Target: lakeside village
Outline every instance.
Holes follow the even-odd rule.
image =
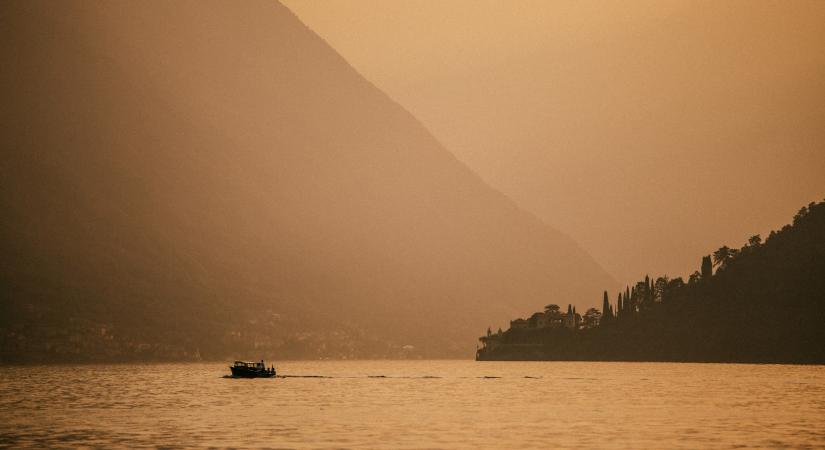
[[[500,329],[495,333],[489,328],[484,336],[479,337],[481,347],[477,349],[476,358],[502,351],[514,347],[533,347],[542,346],[526,336],[540,334],[565,333],[569,334],[588,330],[635,315],[665,301],[686,284],[698,283],[701,279],[708,280],[713,274],[713,261],[709,255],[702,258],[701,272],[697,271],[689,277],[689,281],[685,283],[681,277],[673,279],[663,276],[654,281],[647,276],[632,287],[627,286],[624,292],[619,292],[615,305],[609,301],[608,292],[604,290],[602,310],[591,308],[582,315],[577,312],[575,307],[569,304],[565,314],[557,304],[547,304],[543,311],[534,313],[527,319],[519,318],[510,321],[510,328],[504,332]],[[723,265],[726,256],[720,256]]]
[[[510,321],[510,328],[505,332],[500,327],[495,334],[489,327],[485,336],[479,337],[482,347],[477,349],[477,354],[494,351],[500,347],[505,345],[504,340],[505,334],[512,334],[528,330],[563,329],[575,331],[584,327],[591,328],[597,326],[602,316],[599,310],[592,308],[586,312],[587,324],[585,326],[585,318],[577,312],[574,306],[568,304],[567,313],[562,313],[559,306],[555,304],[548,304],[543,312],[536,312],[527,319],[519,318]],[[606,310],[610,314],[612,309],[608,303]]]

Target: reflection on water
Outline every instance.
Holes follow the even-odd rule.
[[[398,448],[445,447],[478,448],[600,447],[693,448],[744,446],[825,446],[825,366],[798,366],[633,363],[418,361],[281,362],[277,379],[226,379],[227,364],[111,365],[0,367],[0,445],[67,446],[150,446],[154,445],[264,447],[387,447]]]

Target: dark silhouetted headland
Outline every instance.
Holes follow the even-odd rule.
[[[686,280],[664,276],[654,279],[648,278],[618,293],[614,304],[605,291],[602,310],[590,309],[581,316],[571,309],[563,314],[555,304],[525,320],[515,319],[507,331],[489,332],[480,339],[483,346],[476,355],[479,360],[592,360],[790,363],[825,363],[825,218],[825,202],[804,206],[793,219],[793,223],[773,232],[763,241],[760,236],[753,236],[739,249],[724,246],[702,259],[701,271],[696,271]]]

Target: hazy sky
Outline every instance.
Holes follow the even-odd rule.
[[[487,181],[545,220],[573,237],[623,283],[650,272],[686,275],[699,267],[699,257],[724,244],[739,246],[753,233],[764,233],[787,222],[801,205],[825,196],[825,2],[689,2],[475,1],[285,0],[285,4],[343,55],[360,72],[417,116],[434,135]]]

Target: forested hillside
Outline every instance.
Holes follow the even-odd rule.
[[[479,352],[480,359],[571,359],[602,360],[754,362],[793,363],[825,363],[825,223],[825,201],[804,206],[787,226],[770,234],[764,241],[760,236],[752,236],[742,248],[722,247],[703,259],[702,271],[695,272],[688,279],[661,277],[641,281],[619,293],[615,303],[605,300],[602,310],[587,311],[579,329],[512,329],[492,338],[493,344]]]

